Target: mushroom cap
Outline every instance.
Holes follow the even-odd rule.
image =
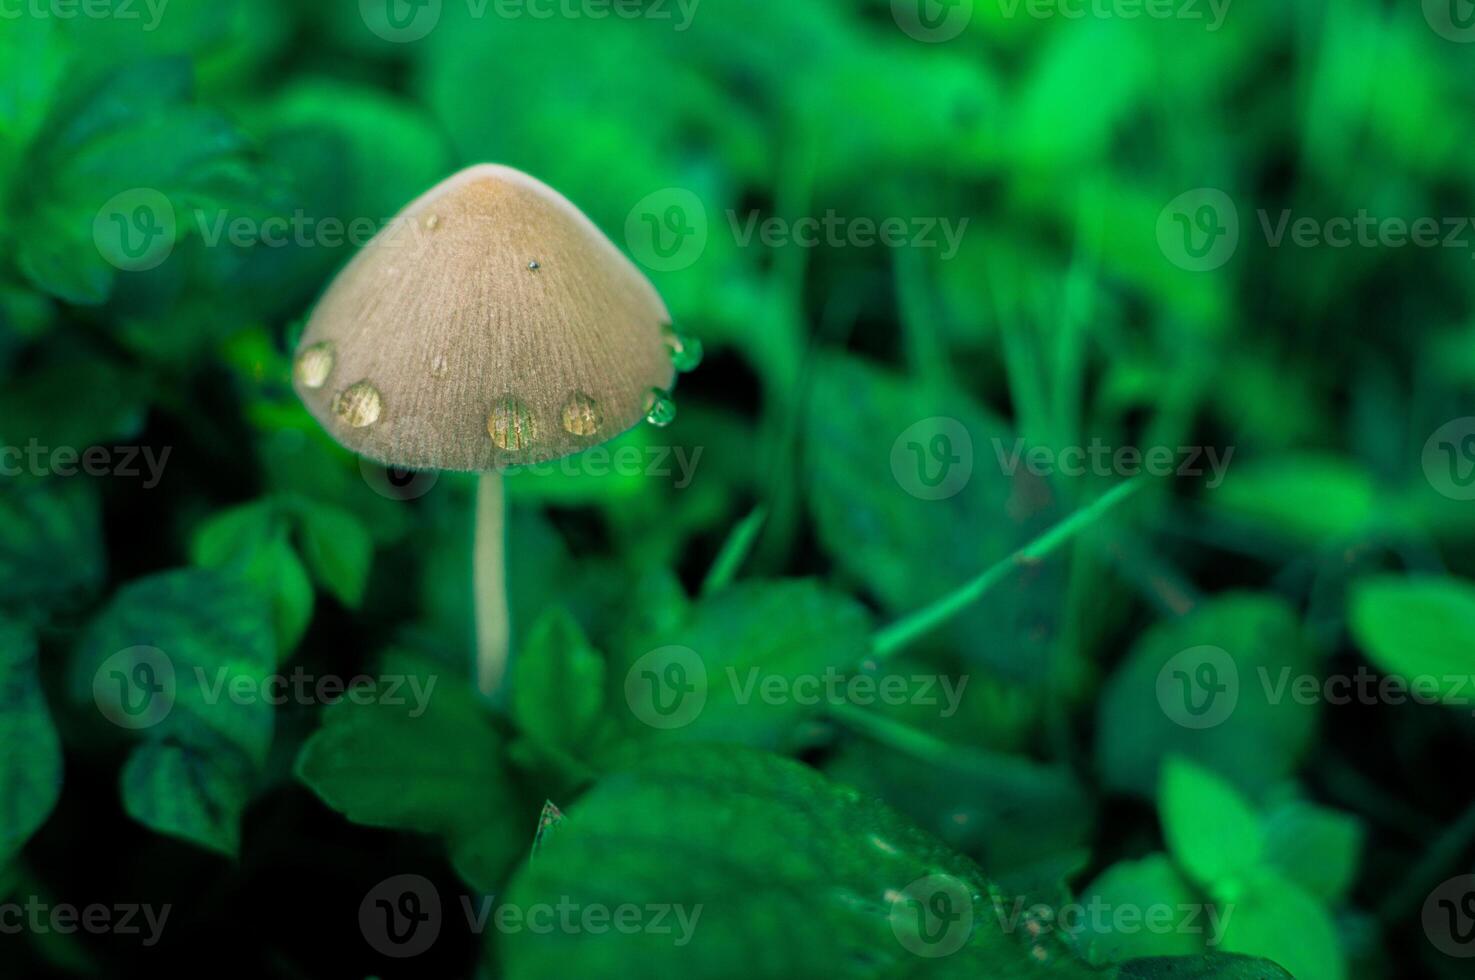
[[[609,440],[644,419],[654,389],[669,390],[675,374],[665,337],[671,317],[655,289],[630,260],[572,203],[543,183],[510,167],[483,164],[458,172],[413,201],[351,260],[322,295],[305,328],[296,355],[293,386],[313,416],[346,448],[387,465],[420,469],[487,471],[555,459]]]

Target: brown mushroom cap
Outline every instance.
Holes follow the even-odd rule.
[[[508,167],[478,164],[445,180],[412,202],[343,269],[319,301],[300,339],[293,384],[306,407],[344,447],[389,466],[484,472],[559,458],[611,439],[644,419],[654,389],[669,390],[675,374],[664,337],[671,318],[651,283],[581,211],[546,184]]]

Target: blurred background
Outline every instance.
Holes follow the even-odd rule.
[[[1475,18],[1466,0],[1249,3],[1232,0],[330,0],[16,0],[0,9],[0,947],[13,977],[146,977],[172,970],[278,977],[729,976],[1110,975],[1128,959],[1223,950],[1270,958],[1301,979],[1464,976],[1475,949],[1475,587],[1475,325],[1475,198],[1466,149],[1475,138]],[[472,476],[383,471],[334,445],[292,393],[292,358],[305,316],[336,271],[410,200],[460,168],[482,161],[523,168],[570,198],[649,276],[704,359],[675,389],[676,422],[627,432],[606,451],[508,475],[514,693],[493,709],[470,694]],[[541,902],[704,904],[693,940],[489,926],[470,914],[484,895],[521,910]],[[953,956],[917,956],[896,916],[898,890],[937,874],[966,884],[980,920]],[[690,715],[652,714],[638,679],[685,681],[666,648],[691,651],[705,686]],[[1004,560],[1007,571],[928,630],[913,614]],[[166,718],[131,713],[127,684],[153,685],[170,669]],[[1050,551],[1009,556],[1127,482]],[[856,685],[800,696],[829,678],[900,679],[894,699]],[[172,909],[157,932],[122,928],[123,906]],[[60,928],[49,910],[92,907],[98,928]],[[353,677],[369,679],[367,705],[341,697]],[[1130,923],[1167,908],[1160,930]]]

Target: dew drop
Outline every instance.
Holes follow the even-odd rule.
[[[335,396],[333,407],[335,414],[348,425],[355,428],[361,428],[372,424],[379,419],[382,409],[382,399],[377,389],[367,381],[360,381],[342,390]]]
[[[562,420],[565,430],[576,436],[592,436],[597,433],[603,422],[602,414],[594,398],[582,393],[573,394],[563,407]]]
[[[669,425],[676,419],[676,406],[669,392],[658,388],[651,388],[647,396],[645,406],[645,417],[648,422],[658,427],[664,427]]]
[[[900,854],[900,850],[894,845],[888,841],[874,834],[869,836],[869,842],[876,850],[889,855],[895,855]]]
[[[541,267],[540,263],[536,260],[531,260],[528,265],[528,270],[535,272],[539,271]]]
[[[536,437],[536,424],[531,410],[522,402],[511,396],[504,396],[495,404],[487,424],[488,431],[494,443],[503,450],[518,451],[530,447]]]
[[[432,231],[436,230],[440,223],[440,219],[438,215],[432,214],[425,219],[425,228]]]
[[[687,373],[698,367],[703,357],[703,346],[698,338],[680,333],[668,328],[665,332],[664,339],[674,367],[678,372]]]
[[[304,387],[311,389],[321,388],[331,372],[334,362],[334,354],[331,342],[321,342],[308,347],[298,355],[295,366],[296,377]]]

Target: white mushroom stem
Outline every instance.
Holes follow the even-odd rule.
[[[475,517],[474,569],[474,591],[477,643],[477,681],[483,696],[494,697],[501,689],[507,668],[509,645],[509,623],[505,563],[505,509],[503,481],[500,471],[482,473],[479,479]]]

